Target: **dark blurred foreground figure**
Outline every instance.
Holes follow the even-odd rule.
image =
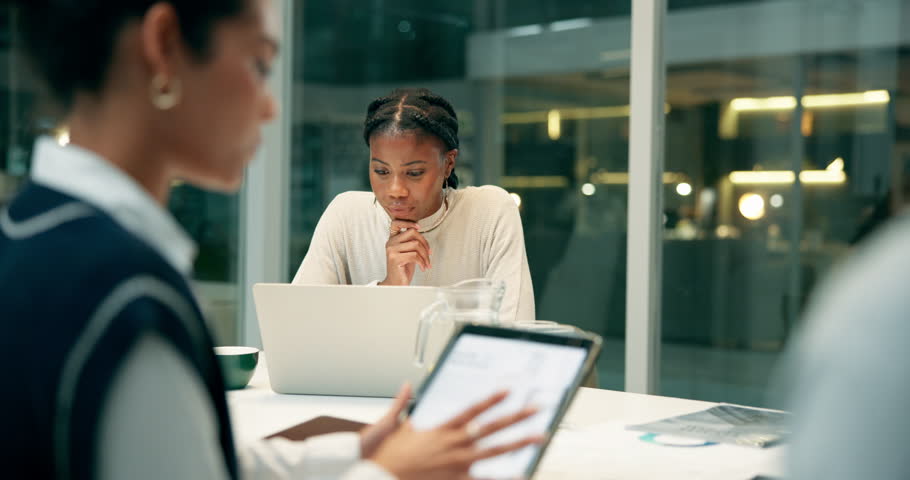
[[[497,448],[477,449],[476,440],[533,414],[527,410],[476,428],[470,421],[505,396],[498,394],[435,430],[415,432],[408,422],[397,421],[411,392],[405,387],[383,420],[359,433],[330,435],[301,443],[267,440],[235,450],[223,388],[210,337],[187,283],[196,247],[166,210],[170,185],[177,178],[202,187],[234,192],[260,141],[260,127],[275,115],[276,105],[266,86],[266,77],[278,49],[277,21],[270,0],[5,0],[16,9],[26,53],[64,111],[72,143],[62,147],[49,137],[37,140],[30,182],[0,215],[0,350],[8,361],[0,427],[6,439],[0,455],[4,478],[115,479],[334,478],[463,478],[474,461],[522,447],[540,439],[531,438]]]
[[[804,327],[791,346],[785,367],[790,393],[789,407],[793,413],[793,439],[788,451],[789,478],[838,480],[859,479],[893,480],[910,478],[910,450],[906,441],[910,426],[910,372],[907,367],[910,351],[910,215],[904,214],[887,223],[867,238],[853,255],[815,295]]]

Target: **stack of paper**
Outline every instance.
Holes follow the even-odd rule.
[[[591,426],[563,428],[559,430],[547,451],[534,478],[542,480],[570,479],[577,480],[651,480],[657,478],[720,480],[748,480],[759,474],[779,474],[783,450],[779,448],[758,449],[729,445],[695,442],[687,446],[669,446],[641,438],[646,434],[628,429],[622,422],[608,422]],[[670,444],[677,443],[671,439]]]
[[[758,447],[767,447],[780,441],[788,435],[789,414],[784,412],[723,404],[705,410],[639,425],[634,425],[627,427],[633,430],[701,439],[712,442]]]

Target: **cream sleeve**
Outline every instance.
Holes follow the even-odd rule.
[[[532,284],[525,247],[522,223],[518,209],[511,197],[502,189],[496,188],[501,193],[495,196],[495,205],[491,205],[491,210],[497,213],[492,219],[491,247],[487,253],[488,257],[485,278],[504,281],[506,288],[500,312],[500,321],[504,323],[534,320],[536,315]]]
[[[225,480],[229,477],[221,451],[216,417],[204,385],[185,359],[158,335],[150,334],[140,340],[113,381],[99,426],[98,479],[135,479],[190,478],[202,480]],[[355,433],[339,433],[314,437],[304,442],[292,442],[284,439],[262,440],[238,447],[238,461],[243,478],[252,480],[311,479],[376,480],[395,480],[392,476],[376,464],[360,459],[360,436]]]

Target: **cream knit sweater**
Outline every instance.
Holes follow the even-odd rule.
[[[525,249],[522,225],[517,207],[506,191],[496,186],[481,186],[451,190],[448,195],[449,212],[438,228],[424,234],[433,252],[431,258],[432,268],[424,273],[417,269],[410,285],[419,286],[447,286],[463,280],[480,277],[505,281],[506,289],[499,320],[506,323],[518,320],[533,320],[535,316],[534,297]],[[390,217],[375,200],[372,192],[346,192],[335,197],[319,220],[309,249],[293,281],[300,284],[342,284],[365,285],[382,281],[386,275],[385,245],[389,237]],[[444,205],[436,213],[418,222],[424,227],[434,225],[444,213]]]

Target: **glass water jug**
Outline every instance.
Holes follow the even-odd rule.
[[[460,282],[448,287],[440,287],[437,292],[437,300],[422,311],[415,346],[414,362],[420,369],[428,366],[428,357],[432,360],[429,364],[431,368],[442,349],[458,326],[465,323],[474,323],[492,325],[499,325],[499,311],[505,290],[505,282],[486,279],[473,279]]]

